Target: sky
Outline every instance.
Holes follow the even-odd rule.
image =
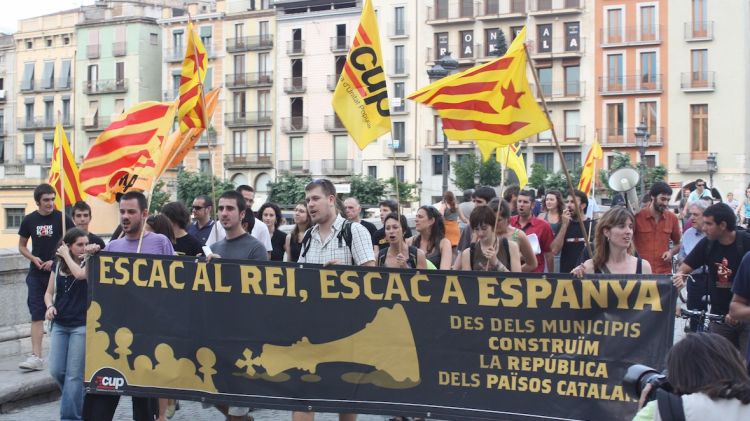
[[[18,20],[52,13],[79,7],[84,4],[93,4],[94,0],[24,0],[25,7],[4,7],[0,16],[0,32],[7,33],[16,33]]]

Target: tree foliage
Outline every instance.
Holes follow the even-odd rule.
[[[413,201],[417,200],[415,193],[416,185],[411,183],[398,181],[398,179],[394,177],[390,177],[386,182],[388,185],[393,196],[396,196],[396,183],[398,183],[398,196],[397,198],[398,202],[404,205],[411,203]]]
[[[170,201],[170,194],[164,190],[165,185],[164,181],[160,179],[154,187],[150,203],[149,213],[153,213],[160,210],[164,204]]]
[[[384,196],[387,187],[385,183],[379,179],[368,177],[360,174],[356,174],[349,177],[347,180],[350,184],[351,188],[351,192],[349,194],[345,194],[344,196],[357,198],[362,205],[377,205]]]
[[[532,170],[528,180],[528,184],[533,187],[537,189],[545,185],[545,181],[549,175],[549,173],[544,166],[538,163],[533,163],[531,166]]]
[[[268,186],[270,193],[268,201],[281,205],[291,206],[304,199],[305,197],[304,188],[312,179],[308,176],[283,175],[278,178],[276,182],[269,183]]]
[[[455,177],[451,180],[456,187],[461,190],[471,189],[475,187],[475,175],[479,172],[479,184],[485,186],[499,186],[501,178],[501,165],[495,160],[490,158],[487,162],[482,162],[480,157],[477,154],[465,156],[451,164]]]
[[[207,195],[211,197],[214,203],[217,203],[217,198],[225,191],[230,190],[234,190],[234,185],[231,181],[219,179],[211,174],[200,172],[193,172],[184,170],[180,170],[177,177],[177,198],[184,203],[191,204],[195,197],[202,195]],[[214,194],[212,195],[212,178],[213,180]]]

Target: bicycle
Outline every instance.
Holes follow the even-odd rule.
[[[725,319],[725,315],[714,314],[703,310],[688,310],[687,308],[681,307],[679,317],[683,319],[695,321],[697,327],[696,332],[710,332],[710,322],[723,323]],[[685,331],[688,332],[692,332],[692,331],[686,322]]]

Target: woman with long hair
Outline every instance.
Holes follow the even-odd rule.
[[[589,259],[570,272],[577,276],[581,276],[585,273],[639,274],[652,274],[651,267],[648,261],[634,256],[633,234],[635,218],[631,211],[623,207],[618,206],[607,211],[598,222],[595,230],[594,253],[593,259]]]
[[[285,250],[286,239],[287,235],[282,231],[278,229],[283,219],[281,211],[278,205],[266,201],[260,208],[259,215],[264,223],[268,228],[271,239],[272,246],[271,259],[273,261],[283,261]]]
[[[424,251],[412,246],[408,246],[405,240],[404,235],[406,229],[405,225],[397,213],[392,213],[384,218],[384,226],[385,238],[389,246],[380,250],[377,259],[377,266],[383,267],[398,268],[426,269],[426,260]]]
[[[559,191],[555,190],[548,191],[545,196],[544,207],[545,210],[539,216],[539,218],[544,220],[549,223],[554,235],[557,236],[561,226],[564,207],[562,195]]]
[[[521,266],[520,253],[518,244],[501,235],[495,233],[496,212],[487,206],[475,207],[470,216],[470,225],[477,237],[477,241],[464,250],[460,256],[462,262],[461,266],[463,270],[486,271],[502,271],[521,272]]]
[[[720,419],[729,420],[750,420],[750,380],[740,352],[725,338],[716,333],[690,333],[672,347],[667,357],[667,368],[666,375],[674,394],[679,395],[682,405],[682,412],[672,419],[684,419],[688,421]],[[645,399],[652,390],[652,386],[648,384],[643,388],[639,404],[641,408],[633,420],[660,420],[658,401],[654,400],[644,406]]]
[[[440,210],[443,217],[445,229],[445,236],[450,242],[452,247],[457,247],[460,237],[460,230],[458,221],[459,215],[455,197],[451,191],[444,192]]]
[[[428,205],[424,205],[419,208],[415,217],[415,228],[418,233],[417,235],[406,240],[408,246],[414,246],[421,250],[425,253],[427,259],[438,269],[450,269],[452,262],[452,246],[449,240],[445,236],[445,229],[442,216],[436,208]]]
[[[285,244],[284,248],[286,253],[286,261],[291,262],[297,262],[300,254],[302,245],[301,244],[305,233],[312,225],[311,218],[305,201],[301,201],[296,204],[294,211],[294,222],[295,226],[285,240]]]
[[[146,226],[144,227],[146,231],[161,234],[167,237],[174,246],[176,241],[173,227],[171,222],[169,218],[162,214],[158,214],[156,215],[150,215],[146,220]]]
[[[504,199],[496,198],[489,203],[490,208],[493,212],[497,212],[499,206],[499,217],[496,224],[497,228],[496,234],[516,243],[518,245],[522,263],[521,272],[531,272],[535,270],[538,263],[530,242],[524,231],[516,228],[510,225],[509,221],[511,214],[510,205]]]
[[[50,374],[54,377],[62,391],[60,405],[60,419],[69,420],[82,419],[84,391],[83,381],[85,353],[87,294],[87,274],[82,265],[85,247],[88,243],[88,235],[79,229],[74,228],[67,230],[56,253],[57,257],[51,273],[44,299],[47,309],[45,317],[52,322],[49,364]]]

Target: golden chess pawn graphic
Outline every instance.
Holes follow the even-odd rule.
[[[412,332],[406,312],[401,304],[395,304],[393,308],[384,307],[379,309],[372,321],[361,330],[349,336],[327,343],[313,344],[306,336],[288,347],[264,343],[260,355],[253,357],[251,350],[245,349],[242,357],[234,364],[239,368],[244,368],[248,375],[252,376],[256,374],[255,366],[263,367],[269,376],[273,376],[295,367],[316,374],[318,364],[337,362],[349,362],[368,365],[388,374],[395,382],[418,383],[420,379],[418,358]]]

